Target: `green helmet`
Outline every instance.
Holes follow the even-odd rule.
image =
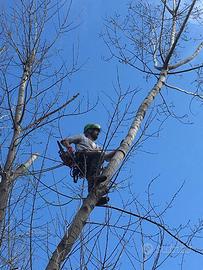
[[[87,124],[86,126],[85,124],[84,131],[85,132],[90,129],[98,129],[100,131],[101,130],[101,126],[98,124]]]

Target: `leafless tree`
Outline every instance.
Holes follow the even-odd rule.
[[[13,7],[9,7],[9,3],[5,3],[0,16],[0,34],[1,38],[0,61],[0,126],[1,138],[0,151],[1,155],[0,168],[0,244],[1,248],[0,263],[0,269],[29,269],[33,269],[32,263],[33,247],[32,241],[35,237],[35,230],[33,223],[37,207],[36,202],[38,192],[42,192],[40,185],[40,177],[42,176],[48,144],[57,127],[59,119],[71,115],[76,115],[81,112],[77,92],[69,90],[67,84],[73,74],[79,70],[78,51],[72,46],[67,46],[62,55],[57,44],[63,36],[64,42],[71,31],[78,25],[70,20],[70,14],[73,1],[31,0],[16,1]],[[32,176],[34,161],[38,158],[41,164],[38,171]],[[43,138],[47,137],[44,148],[40,147]],[[62,166],[59,162],[56,167]],[[25,231],[23,226],[27,227]]]
[[[76,186],[68,183],[66,170],[62,170],[62,165],[55,156],[50,156],[49,150],[55,136],[60,130],[59,120],[69,115],[80,114],[80,104],[76,103],[78,94],[67,91],[65,83],[80,67],[78,63],[78,55],[74,49],[70,58],[69,53],[65,62],[57,47],[57,42],[77,26],[70,19],[72,1],[59,1],[21,0],[11,9],[1,13],[1,38],[0,51],[1,75],[0,126],[1,138],[0,224],[0,269],[35,269],[37,264],[49,270],[64,268],[69,269],[122,269],[127,260],[130,269],[144,268],[157,269],[171,258],[175,261],[178,254],[182,255],[182,267],[188,251],[193,252],[199,256],[203,255],[203,250],[194,246],[192,240],[202,232],[202,222],[194,226],[188,223],[177,228],[172,228],[165,224],[164,217],[180,192],[182,187],[173,195],[166,206],[158,210],[152,197],[152,187],[156,182],[156,178],[151,180],[147,188],[145,201],[141,201],[134,193],[128,182],[130,176],[125,174],[126,166],[136,149],[149,138],[157,134],[148,133],[148,127],[152,125],[156,114],[161,110],[164,115],[163,121],[170,115],[177,117],[168,104],[164,94],[166,87],[201,101],[201,76],[202,62],[193,64],[193,60],[201,54],[202,44],[198,36],[190,40],[191,21],[197,20],[201,24],[201,11],[196,0],[191,2],[180,0],[160,0],[157,5],[146,1],[135,1],[129,4],[127,16],[123,18],[117,14],[113,17],[107,19],[103,38],[110,52],[110,59],[118,60],[120,64],[128,66],[144,74],[149,83],[156,83],[146,91],[138,89],[136,84],[124,91],[118,74],[114,97],[106,95],[111,105],[111,109],[103,103],[109,118],[108,128],[103,146],[105,150],[119,134],[119,129],[128,127],[128,131],[115,155],[103,172],[107,179],[106,183],[97,187],[84,199],[85,181]],[[184,89],[171,83],[178,74],[184,75],[192,71],[198,79],[196,91]],[[111,205],[95,209],[95,205],[99,198],[109,192],[116,193],[121,197],[122,207]],[[141,94],[143,99],[138,108],[134,107],[136,94]],[[187,48],[191,43],[193,50],[190,56],[186,56],[183,47]],[[122,190],[128,190],[128,199],[122,197]],[[155,105],[154,99],[162,101],[160,106]],[[44,174],[49,182],[44,181]],[[122,181],[117,179],[122,175]],[[60,168],[60,174],[56,169]]]
[[[106,182],[90,192],[75,215],[51,256],[47,265],[46,270],[60,269],[66,261],[70,263],[69,268],[72,269],[70,258],[78,249],[78,242],[82,234],[83,243],[81,243],[84,256],[84,248],[90,255],[86,260],[87,266],[83,257],[81,269],[86,269],[90,259],[92,258],[92,267],[96,269],[123,269],[120,265],[120,258],[123,252],[131,264],[132,269],[136,269],[137,262],[143,270],[153,256],[152,269],[156,269],[164,263],[169,257],[173,256],[177,244],[183,248],[179,253],[185,254],[184,248],[202,255],[202,250],[191,246],[192,239],[203,230],[201,223],[189,233],[187,238],[182,239],[180,233],[186,226],[171,230],[164,222],[163,217],[167,207],[163,211],[157,212],[155,207],[151,202],[150,192],[148,192],[148,209],[133,197],[131,202],[123,202],[123,208],[107,206],[105,223],[94,223],[96,231],[100,224],[100,228],[97,232],[86,229],[87,234],[82,233],[84,226],[92,222],[88,220],[99,198],[112,190],[117,178],[129,156],[133,151],[136,145],[135,140],[149,116],[150,109],[155,99],[161,98],[168,113],[173,115],[162,93],[165,88],[176,90],[192,97],[202,99],[200,82],[195,91],[184,89],[171,83],[177,75],[181,74],[186,76],[187,72],[194,72],[195,76],[201,76],[202,62],[193,64],[193,60],[199,57],[203,44],[199,37],[192,38],[190,34],[192,21],[197,20],[202,24],[202,12],[197,0],[190,1],[176,0],[161,0],[158,4],[145,1],[133,1],[128,7],[128,15],[124,18],[118,14],[106,20],[106,30],[104,34],[104,40],[110,52],[109,59],[116,59],[122,64],[128,65],[136,70],[145,74],[147,79],[155,80],[155,84],[149,89],[147,94],[143,91],[144,98],[136,110],[127,134],[124,138],[115,155],[104,170],[103,175],[107,177]],[[165,245],[164,241],[168,234],[175,242],[167,253],[165,257],[161,255]],[[148,247],[143,247],[146,239],[156,245],[156,249],[149,256]],[[144,222],[153,224],[157,229],[151,229],[151,234],[145,233]],[[110,223],[110,218],[117,210],[121,214],[114,223]],[[103,243],[99,243],[99,235],[103,229],[102,225],[106,228],[106,239],[102,236]],[[110,235],[118,240],[113,248],[109,243]],[[123,224],[118,222],[125,213],[130,218]],[[183,48],[188,48],[191,44],[193,48],[192,53],[190,48],[189,56],[185,55]],[[134,205],[135,211],[126,211],[126,207]],[[140,241],[133,237],[137,233],[141,236]],[[169,201],[168,208],[175,198],[177,194]],[[117,233],[116,228],[125,231],[122,233]],[[138,241],[143,249],[138,251]],[[91,248],[86,247],[86,242],[90,243]],[[135,250],[131,252],[128,245]]]

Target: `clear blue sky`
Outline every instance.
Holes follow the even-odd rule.
[[[119,177],[119,181],[127,175],[131,175],[129,182],[132,186],[132,190],[136,194],[138,199],[147,207],[147,199],[146,192],[147,186],[151,179],[157,176],[159,176],[153,187],[153,192],[154,204],[160,209],[162,209],[182,184],[185,181],[184,187],[173,203],[172,208],[168,210],[165,219],[166,224],[171,228],[187,223],[189,219],[192,226],[201,219],[203,214],[202,201],[203,178],[202,174],[203,152],[203,145],[202,141],[203,135],[203,109],[200,103],[196,102],[192,103],[192,114],[189,109],[190,102],[190,98],[179,93],[169,92],[165,94],[169,102],[173,101],[175,106],[175,111],[180,115],[188,114],[188,119],[192,124],[183,124],[173,118],[169,117],[162,126],[162,129],[157,136],[146,141],[143,146],[130,160],[125,170]],[[81,25],[75,31],[71,33],[71,41],[62,39],[59,45],[65,48],[73,43],[79,43],[79,58],[81,63],[86,62],[79,72],[75,74],[67,86],[71,95],[78,91],[86,98],[88,93],[92,104],[96,101],[98,97],[105,102],[108,109],[111,110],[111,105],[103,92],[113,97],[115,93],[112,85],[116,83],[117,68],[119,72],[121,83],[123,88],[127,88],[129,85],[133,88],[139,87],[143,89],[133,104],[135,111],[139,104],[138,102],[153,85],[153,81],[147,82],[142,78],[141,74],[127,66],[123,66],[115,61],[107,62],[103,61],[103,56],[108,56],[108,51],[100,36],[103,26],[105,16],[113,14],[116,11],[121,14],[125,14],[127,1],[121,0],[77,0],[73,2],[72,19]],[[62,130],[62,135],[65,136],[81,133],[84,125],[88,122],[98,122],[106,129],[108,116],[101,103],[94,109],[87,114],[61,121],[60,125]],[[191,250],[183,268],[184,270],[197,269],[201,269],[203,261],[203,257],[199,255],[192,255]],[[180,269],[179,265],[176,259],[169,259],[160,269],[168,270],[175,269]],[[117,206],[122,206],[118,192],[111,194],[111,204]],[[126,126],[119,135],[112,141],[112,147],[119,145],[120,141],[127,131]],[[181,85],[190,91],[191,86],[186,83],[191,78],[185,79],[181,81]],[[159,123],[156,119],[151,126],[149,132],[155,132]],[[129,195],[123,191],[123,199],[127,200]],[[101,209],[96,209],[97,213],[103,217],[103,213]],[[125,270],[129,269],[128,265],[123,265],[120,269]],[[202,246],[201,241],[196,241],[198,247]],[[99,140],[102,145],[104,137],[104,135]],[[154,231],[153,225],[149,227]],[[96,213],[95,219],[99,218]],[[149,265],[147,269],[151,269]],[[69,211],[67,207],[66,212]]]

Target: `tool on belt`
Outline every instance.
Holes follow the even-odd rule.
[[[69,167],[70,169],[70,174],[73,179],[74,183],[77,183],[78,179],[81,178],[85,178],[84,175],[84,174],[80,167],[76,157],[74,149],[70,146],[66,149],[68,150],[66,152],[59,141],[57,141],[58,147],[59,147],[59,151],[58,152],[60,157],[63,162],[64,165]]]

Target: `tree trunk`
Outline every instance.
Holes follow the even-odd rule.
[[[0,187],[0,234],[2,238],[2,234],[1,234],[3,226],[2,226],[5,216],[7,205],[9,194],[9,181],[4,175],[1,180]]]
[[[19,137],[21,133],[21,129],[20,125],[22,120],[24,107],[25,103],[25,98],[26,86],[28,82],[30,73],[31,65],[32,62],[28,62],[23,72],[21,82],[19,87],[17,104],[16,106],[13,124],[13,133],[6,161],[3,170],[1,170],[2,180],[0,184],[0,232],[1,234],[3,221],[5,217],[7,204],[8,202],[9,194],[10,190],[10,186],[13,181],[10,176],[13,172],[12,171],[13,164],[15,160],[16,156],[16,153],[18,145]]]
[[[74,244],[78,238],[87,220],[95,206],[99,198],[105,194],[106,190],[104,185],[103,188],[95,189],[90,193],[77,213],[72,222],[68,230],[65,234],[55,250],[52,255],[45,270],[59,270],[62,263],[69,254]],[[129,150],[138,131],[148,109],[153,100],[157,96],[161,89],[166,79],[167,75],[167,70],[163,70],[160,74],[158,81],[149,93],[142,103],[137,112],[133,122],[129,130],[127,135],[116,153],[109,163],[106,169],[104,170],[103,175],[107,176],[107,179],[105,183],[107,188],[108,183],[115,172],[118,168],[126,154]]]

